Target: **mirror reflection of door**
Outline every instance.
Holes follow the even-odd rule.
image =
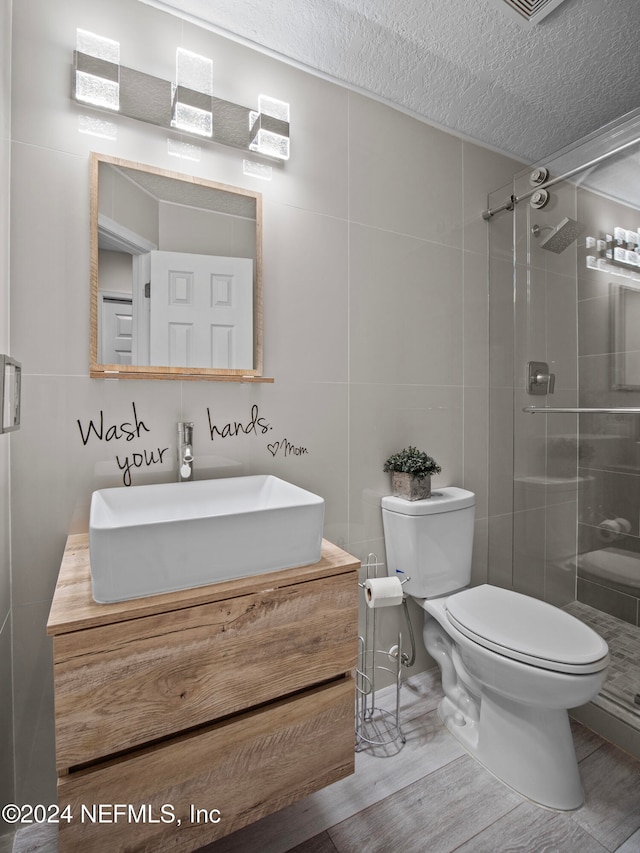
[[[122,365],[132,363],[132,298],[121,294],[106,292],[102,291],[101,296],[101,355],[103,363],[108,363]]]
[[[213,368],[250,369],[253,363],[253,263],[250,259],[161,251],[152,251],[151,256],[150,314],[150,363],[160,365]]]

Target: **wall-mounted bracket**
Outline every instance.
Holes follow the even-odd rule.
[[[21,367],[20,363],[5,355],[0,355],[0,433],[13,431],[18,429],[20,425],[21,378]]]

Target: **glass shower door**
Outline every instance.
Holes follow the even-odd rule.
[[[496,213],[490,224],[490,334],[491,402],[489,581],[559,605],[599,623],[596,627],[613,648],[612,636],[636,638],[640,650],[640,302],[640,112],[636,112],[516,175],[509,191],[517,201],[512,212]],[[615,662],[607,687],[612,700],[633,711],[636,692],[640,703],[640,667],[617,678]],[[505,199],[504,188],[489,199],[490,207]],[[536,185],[542,165],[549,175]],[[506,250],[509,229],[511,233],[511,257]]]

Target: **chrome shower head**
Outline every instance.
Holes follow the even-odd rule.
[[[572,219],[566,217],[556,226],[542,226],[534,225],[532,229],[532,234],[537,237],[544,229],[550,229],[550,234],[541,239],[539,244],[541,248],[551,251],[557,254],[562,252],[587,229],[586,227]]]

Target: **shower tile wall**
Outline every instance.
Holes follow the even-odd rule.
[[[578,552],[578,600],[635,625],[639,625],[640,585],[640,423],[636,416],[592,414],[580,417],[580,473],[588,483],[579,503]],[[640,291],[629,288],[631,281],[586,267],[586,249],[581,245],[578,262],[579,372],[580,406],[623,407],[640,405],[640,375],[634,376],[633,354],[640,348],[640,342],[621,338],[617,308],[622,286],[627,300],[627,312],[634,310],[634,302],[640,307]],[[636,230],[640,224],[640,211],[581,188],[577,194],[577,219],[587,227],[587,234],[597,237],[613,232],[615,226]],[[628,353],[626,376],[616,376],[615,368],[623,363],[623,353]],[[613,386],[621,379],[629,386],[628,390],[617,390]]]

